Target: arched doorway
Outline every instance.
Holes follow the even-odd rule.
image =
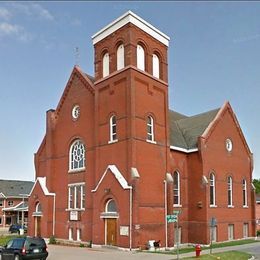
[[[42,212],[42,208],[40,202],[38,202],[35,207],[35,212],[33,213],[34,219],[34,227],[35,227],[34,231],[34,235],[37,236],[41,236],[41,222]]]
[[[117,217],[118,219],[117,207],[115,202],[113,199],[109,199],[106,204],[105,207],[104,217],[105,219],[105,244],[115,246],[117,243]]]

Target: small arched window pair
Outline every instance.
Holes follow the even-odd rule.
[[[180,175],[178,171],[174,171],[173,178],[173,202],[174,206],[179,206],[181,205],[180,190]]]
[[[124,46],[123,44],[120,44],[117,49],[117,70],[119,70],[125,67]],[[110,73],[110,66],[109,68],[110,62],[110,57],[108,52],[105,52],[103,55],[102,61],[103,73],[103,77],[105,77],[109,75]]]
[[[216,206],[216,188],[215,175],[214,173],[210,173],[210,206]]]
[[[145,71],[145,51],[143,47],[139,44],[137,46],[137,68],[143,71]],[[157,78],[160,78],[160,61],[159,56],[155,53],[153,53],[152,58],[152,75]]]

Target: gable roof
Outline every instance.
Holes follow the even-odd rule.
[[[0,180],[0,193],[4,195],[6,197],[17,197],[21,198],[24,196],[22,195],[28,194],[30,193],[32,188],[34,184],[34,182],[30,181],[11,180],[10,180]]]
[[[176,147],[181,148],[187,150],[196,149],[197,147],[198,137],[202,136],[204,132],[212,121],[213,121],[220,109],[215,109],[210,111],[189,117],[170,110],[169,112],[170,136],[170,145]]]
[[[31,190],[30,194],[29,195],[30,197],[34,189],[38,182],[45,196],[55,196],[55,193],[50,193],[47,187],[46,182],[46,176],[44,177],[38,177],[35,182],[32,189]]]
[[[131,189],[132,187],[128,185],[127,181],[121,173],[116,166],[117,165],[108,165],[108,166],[105,171],[98,183],[96,187],[92,192],[96,192],[98,189],[98,188],[109,171],[110,170],[111,172],[117,180],[123,189]]]

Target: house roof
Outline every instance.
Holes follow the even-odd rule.
[[[20,197],[22,198],[25,194],[29,194],[34,184],[34,182],[30,181],[11,180],[10,180],[0,180],[0,193],[5,197]]]
[[[169,112],[170,137],[170,145],[172,146],[189,150],[192,149],[197,148],[198,137],[202,135],[207,128],[209,124],[213,121],[217,114],[220,109],[217,109],[189,117],[176,112],[171,110]]]

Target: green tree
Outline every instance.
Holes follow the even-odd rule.
[[[255,193],[256,191],[256,194],[260,194],[260,179],[253,179],[253,183],[256,189]]]

